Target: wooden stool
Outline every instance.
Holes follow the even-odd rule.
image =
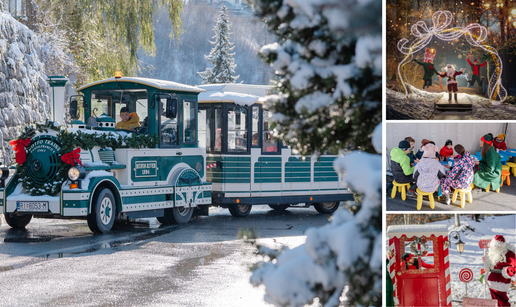
[[[514,175],[516,178],[516,163],[512,162],[507,162],[506,165],[510,167],[512,170],[513,177]]]
[[[491,184],[490,183],[486,189],[486,192],[489,192]],[[500,192],[500,188],[499,187],[496,191],[498,194]]]
[[[401,197],[404,202],[406,199],[406,193],[405,186],[407,189],[407,191],[410,187],[410,183],[406,183],[402,184],[398,183],[395,181],[392,182],[393,186],[391,194],[391,198],[395,198],[397,189],[401,194]]]
[[[423,196],[428,196],[430,204],[430,208],[433,209],[435,208],[435,204],[433,194],[435,192],[424,192],[417,188],[416,190],[418,195],[417,198],[417,210],[420,210],[422,206]]]
[[[510,186],[510,172],[506,170],[502,170],[502,174],[501,175],[502,181],[501,186],[503,186],[504,180],[507,179],[507,185]]]
[[[471,194],[472,189],[473,188],[469,187],[465,189],[455,189],[452,199],[453,204],[457,200],[457,196],[459,196],[461,200],[461,208],[463,208],[465,207],[466,195],[468,200],[468,202],[471,203],[472,203],[473,198],[472,197],[472,192]]]

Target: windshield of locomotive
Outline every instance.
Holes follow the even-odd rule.
[[[148,122],[148,95],[146,90],[138,89],[126,89],[124,90],[96,90],[91,92],[91,101],[92,111],[91,116],[97,117],[103,114],[103,113],[115,119],[117,129],[123,129],[135,131],[142,133],[146,133]]]

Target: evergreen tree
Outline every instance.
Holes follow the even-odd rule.
[[[278,136],[302,154],[308,154],[318,151],[335,153],[340,149],[360,149],[370,152],[374,152],[369,139],[374,128],[381,120],[381,96],[382,46],[381,1],[363,1],[347,0],[343,1],[325,0],[310,2],[297,0],[289,1],[276,1],[254,0],[258,16],[267,21],[268,29],[278,37],[278,42],[261,48],[261,54],[273,67],[280,80],[278,84],[279,95],[269,97],[266,106],[276,113],[275,120],[279,123]]]
[[[303,0],[253,0],[259,17],[267,21],[268,28],[278,37],[278,42],[264,47],[260,51],[265,60],[272,65],[278,77],[278,94],[266,97],[266,107],[273,111],[279,137],[303,154],[318,152],[336,152],[341,149],[360,149],[370,152],[381,152],[382,144],[381,121],[382,113],[382,1],[332,0],[307,1]],[[352,206],[335,211],[330,224],[307,231],[306,243],[292,250],[273,251],[262,247],[258,252],[268,256],[253,273],[251,281],[254,285],[266,285],[265,300],[278,306],[302,306],[312,303],[316,297],[323,306],[382,306],[382,300],[382,192],[381,155],[355,151],[335,160],[334,167],[349,188],[360,195]]]
[[[236,53],[230,53],[234,48],[233,44],[229,41],[229,31],[231,28],[231,24],[228,19],[227,8],[222,4],[220,14],[213,29],[215,34],[212,38],[216,41],[209,41],[214,46],[208,55],[205,55],[205,59],[209,61],[213,66],[206,68],[206,70],[198,73],[202,79],[202,84],[217,83],[234,83],[239,77],[239,75],[235,76],[231,76],[235,71],[236,66],[233,57]]]

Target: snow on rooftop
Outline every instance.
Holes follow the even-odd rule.
[[[231,83],[226,84],[214,84],[198,85],[197,87],[204,89],[207,91],[231,92],[261,96],[265,96],[269,90],[275,87],[271,85],[257,85],[253,84]]]
[[[258,102],[259,96],[247,94],[233,92],[229,92],[207,91],[209,92],[200,93],[198,97],[198,103],[207,102],[233,102],[238,105],[248,106]]]
[[[115,82],[132,82],[141,84],[153,87],[164,90],[184,91],[200,93],[201,92],[205,92],[205,90],[201,88],[187,85],[165,80],[137,77],[127,77],[115,78],[110,78],[98,81],[86,85],[76,90],[79,91],[100,84],[104,83]]]
[[[448,235],[448,229],[447,225],[390,225],[387,230],[387,234],[389,238],[395,237],[399,237],[405,234],[407,237],[416,236],[429,236],[433,234],[437,236],[440,235]]]

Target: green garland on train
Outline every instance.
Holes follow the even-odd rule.
[[[85,133],[79,130],[75,132],[71,132],[57,123],[48,120],[44,123],[38,123],[25,126],[22,131],[17,140],[33,139],[38,132],[48,133],[49,129],[57,132],[56,142],[62,147],[59,153],[58,166],[59,170],[56,177],[53,182],[46,183],[41,187],[32,182],[26,171],[27,167],[23,167],[25,163],[16,166],[19,180],[23,187],[30,195],[35,196],[47,195],[54,196],[60,192],[63,184],[67,179],[67,173],[70,166],[62,161],[61,157],[77,148],[89,150],[96,146],[103,148],[111,148],[115,150],[119,148],[155,148],[160,140],[156,134],[151,136],[131,134],[131,136],[125,136],[119,135],[116,137],[105,134],[97,134]]]

